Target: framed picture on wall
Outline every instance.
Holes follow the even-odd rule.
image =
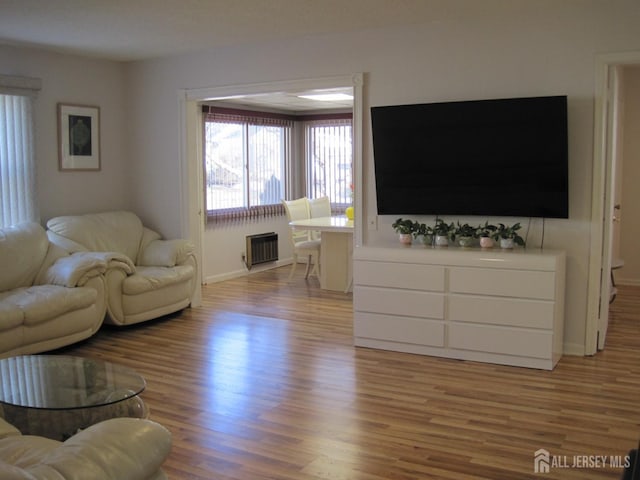
[[[101,170],[100,151],[100,122],[99,107],[94,106],[74,105],[58,103],[59,165],[59,171],[97,171]]]

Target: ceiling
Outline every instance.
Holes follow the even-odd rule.
[[[116,61],[137,61],[201,51],[217,47],[224,47],[308,36],[419,23],[431,17],[434,5],[459,0],[0,0],[0,44],[25,46]],[[289,92],[230,99],[224,102],[251,107],[303,112],[318,110],[352,108],[352,101],[320,102],[299,98],[303,92]]]
[[[186,53],[217,47],[261,42],[286,38],[420,23],[432,20],[436,12],[443,13],[453,9],[448,6],[461,0],[0,0],[0,43],[5,43],[49,48],[54,50],[120,61],[132,61]]]
[[[234,107],[246,107],[251,109],[264,110],[286,111],[301,114],[322,110],[331,110],[340,111],[353,108],[353,88],[330,88],[332,89],[312,90],[293,92],[276,92],[259,94],[244,96],[237,98],[225,98],[217,100],[212,99],[204,103],[220,103]],[[341,94],[351,97],[337,100],[321,101],[302,97],[308,95],[316,95],[318,94]]]
[[[0,0],[0,44],[25,46],[122,62],[137,61],[201,51],[213,48],[226,47],[318,35],[408,25],[437,23],[462,16],[474,18],[524,6],[526,0],[201,0]],[[352,102],[338,104],[311,102],[299,99],[296,92],[266,96],[262,95],[232,101],[254,107],[267,105],[272,108],[300,111],[349,108]]]

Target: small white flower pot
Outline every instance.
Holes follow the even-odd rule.
[[[511,238],[501,238],[500,241],[500,248],[505,249],[513,249],[514,247],[514,240]]]
[[[447,236],[445,235],[436,235],[435,238],[435,245],[438,246],[448,246],[449,244],[449,240]]]
[[[423,235],[422,238],[422,242],[425,246],[429,246],[433,245],[434,241],[434,236],[432,235]]]
[[[473,237],[464,236],[458,238],[458,245],[461,247],[472,247],[473,245],[473,241],[474,241]]]

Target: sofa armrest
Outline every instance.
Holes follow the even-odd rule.
[[[128,275],[135,272],[135,267],[129,258],[124,255],[114,252],[77,252],[68,256],[60,258],[53,263],[38,279],[38,284],[51,284],[69,287],[83,286],[90,278],[103,274],[109,269],[119,269],[124,271]]]
[[[162,464],[171,450],[171,434],[166,428],[150,420],[130,418],[114,418],[91,426],[71,437],[41,460],[39,467],[49,468],[56,471],[62,478],[69,479],[81,478],[85,480],[109,479],[128,480],[149,478],[158,473]]]
[[[179,239],[167,240],[157,239],[148,243],[144,249],[140,253],[138,260],[138,265],[143,266],[158,266],[171,267],[183,264],[193,252],[194,248],[192,243],[184,239]]]
[[[97,257],[89,252],[79,252],[68,256],[60,258],[53,263],[38,279],[38,284],[50,284],[68,287],[75,287],[84,285],[90,278],[104,274],[106,270],[107,262],[103,258]]]

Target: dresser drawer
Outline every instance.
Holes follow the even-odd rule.
[[[541,329],[553,329],[554,313],[554,303],[549,301],[529,300],[511,298],[464,295],[450,295],[448,299],[448,319],[454,321],[522,327]]]
[[[411,290],[401,290],[362,286],[356,286],[354,290],[354,310],[360,312],[367,312],[406,316],[422,317],[434,319],[444,319],[444,295],[442,294]]]
[[[445,285],[445,268],[441,266],[384,262],[356,261],[354,265],[354,280],[356,285],[363,285],[389,287],[404,289],[443,292]]]
[[[439,347],[444,347],[444,322],[410,317],[394,316],[360,312],[355,312],[354,317],[354,336],[358,338],[364,338],[419,345]]]
[[[449,272],[449,288],[452,293],[464,293],[549,300],[555,299],[555,272],[541,271],[528,271],[512,270],[469,268],[459,267],[461,268],[451,268]]]
[[[546,359],[552,358],[553,348],[553,337],[551,331],[533,330],[517,328],[463,324],[448,324],[448,338],[447,347],[454,349],[460,349],[473,351]]]

